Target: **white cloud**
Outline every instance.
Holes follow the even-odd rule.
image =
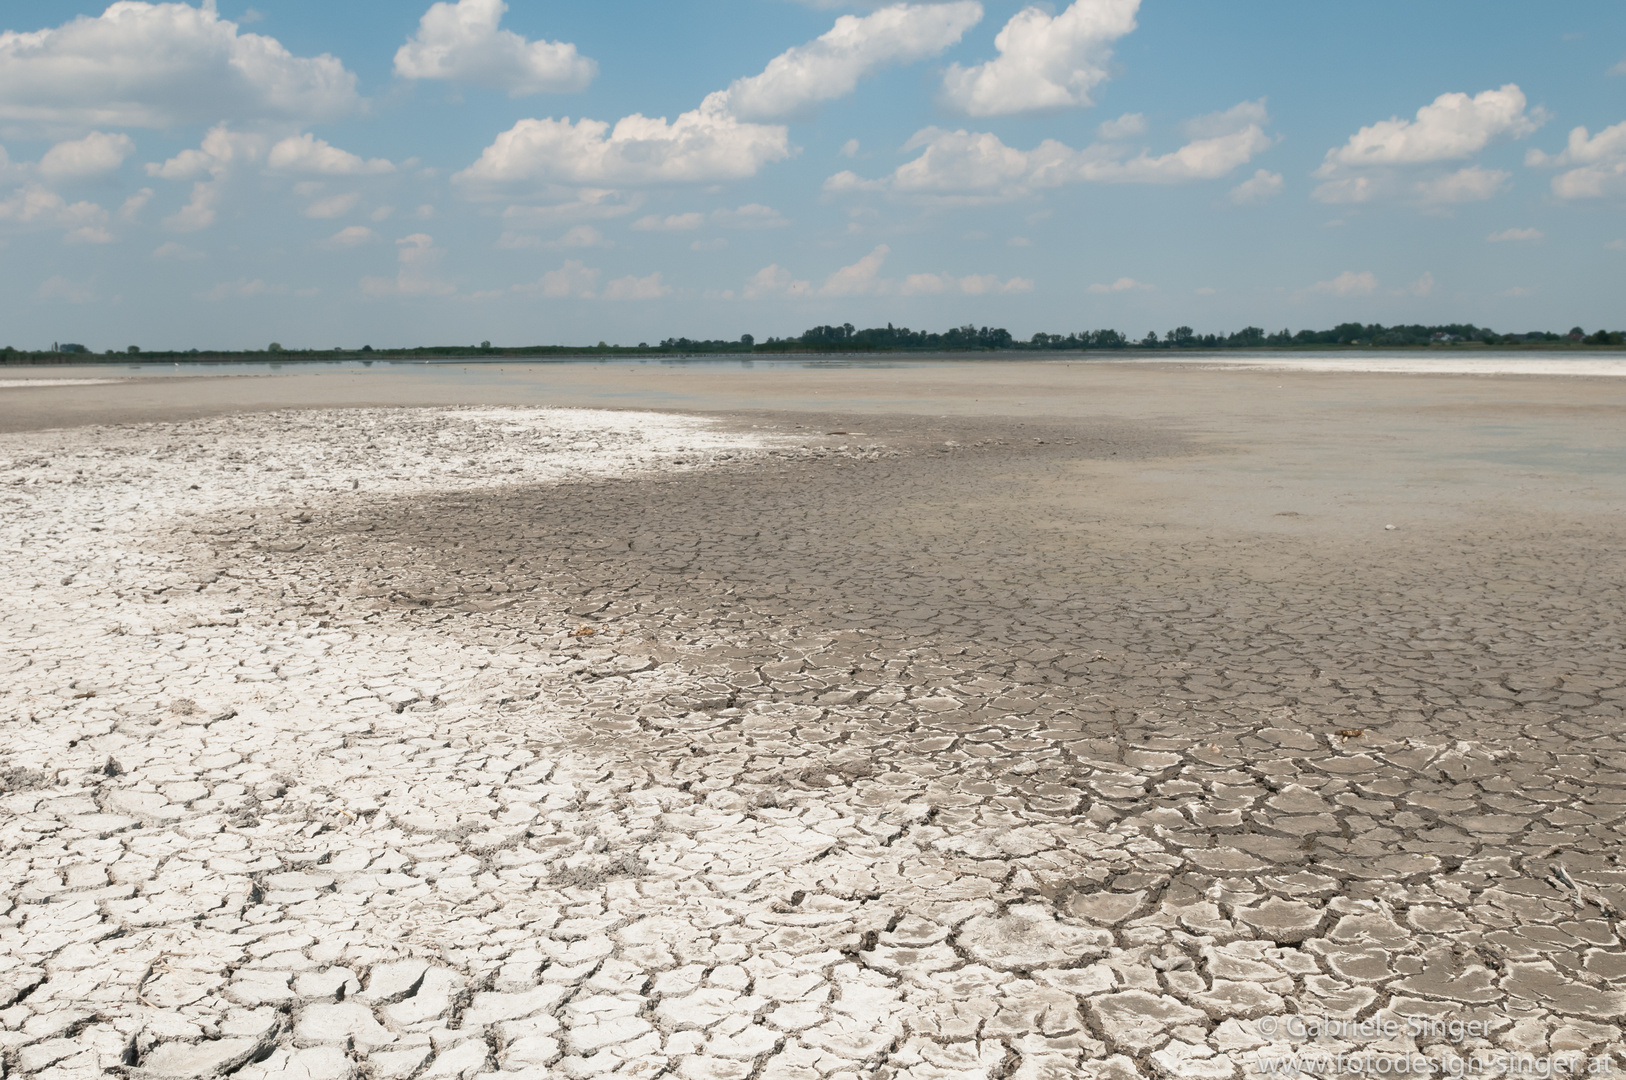
[[[583,224],[575,226],[568,230],[561,237],[546,246],[553,248],[582,248],[610,246],[606,241],[602,232],[593,226]]]
[[[1535,167],[1558,167],[1579,166],[1554,177],[1551,184],[1552,192],[1561,199],[1599,198],[1626,192],[1626,121],[1601,131],[1592,137],[1586,127],[1577,127],[1570,132],[1565,150],[1553,156],[1534,149],[1526,154],[1526,164]]]
[[[1612,240],[1604,245],[1607,250],[1626,250],[1626,238]]]
[[[790,272],[775,264],[764,268],[747,281],[743,291],[744,298],[748,300],[779,296],[806,296],[812,294],[812,287],[810,281],[796,280]]]
[[[84,226],[67,232],[63,237],[63,242],[69,244],[103,244],[112,243],[115,238],[107,229],[99,226]]]
[[[860,148],[860,144],[859,140],[855,138],[851,138],[844,143],[839,152],[840,156],[848,158],[854,158],[858,155]]]
[[[1230,201],[1236,205],[1255,205],[1266,201],[1281,193],[1284,188],[1284,179],[1282,174],[1259,168],[1252,177],[1233,188],[1229,195]]]
[[[513,286],[515,292],[539,294],[546,298],[555,299],[579,298],[594,299],[599,270],[586,268],[580,261],[568,260],[560,269],[544,273],[537,282]]]
[[[791,156],[786,128],[743,123],[717,105],[713,96],[699,109],[681,114],[674,122],[633,114],[613,125],[594,120],[523,119],[497,137],[473,165],[452,177],[454,181],[472,194],[482,188],[551,181],[573,184],[643,184],[673,182],[702,182],[751,177],[764,165]]]
[[[152,188],[144,187],[126,198],[119,211],[119,215],[123,220],[133,222],[141,211],[155,194]]]
[[[1424,205],[1441,205],[1488,200],[1501,190],[1511,176],[1507,171],[1487,169],[1475,166],[1466,168],[1440,176],[1416,182],[1413,187],[1417,200]]]
[[[402,78],[454,80],[499,89],[514,97],[543,92],[572,92],[587,88],[598,72],[596,61],[579,55],[575,44],[545,41],[529,42],[512,31],[498,29],[502,16],[509,8],[503,0],[460,0],[456,3],[435,2],[421,18],[418,33],[395,53],[394,72]]]
[[[635,185],[708,182],[749,178],[766,165],[792,157],[786,126],[753,122],[742,117],[774,117],[851,92],[858,80],[884,65],[933,55],[954,42],[982,13],[976,0],[958,0],[952,3],[928,5],[895,4],[866,17],[842,16],[828,34],[776,57],[760,75],[736,81],[729,88],[709,94],[696,109],[680,114],[674,121],[635,113],[612,124],[592,119],[523,118],[495,139],[474,163],[451,178],[468,194],[477,197],[498,188],[542,183]]]
[[[772,119],[796,113],[814,104],[849,95],[860,80],[891,64],[906,64],[933,57],[960,40],[967,29],[981,20],[984,10],[976,0],[958,0],[948,3],[891,5],[867,16],[842,15],[830,31],[809,43],[797,46],[774,58],[759,75],[737,80],[714,98],[736,116],[752,120]]]
[[[1011,18],[994,40],[998,58],[970,68],[951,65],[943,79],[942,98],[947,106],[971,116],[984,117],[1063,107],[1086,107],[1094,104],[1089,91],[1107,79],[1112,43],[1135,29],[1139,0],[1079,0],[1055,17],[1036,7],[1027,7]]]
[[[297,58],[272,37],[239,33],[236,24],[220,18],[212,2],[196,8],[183,3],[149,3],[119,0],[98,17],[81,16],[58,27],[29,33],[0,32],[0,119],[48,125],[84,125],[163,128],[222,120],[313,120],[338,116],[357,109],[356,78],[334,57]]]
[[[1626,76],[1626,60],[1622,60],[1608,70],[1607,74],[1614,76]]]
[[[59,194],[40,185],[32,185],[18,190],[0,204],[0,222],[9,222],[27,226],[64,229],[67,242],[104,242],[111,239],[104,227],[110,215],[99,204],[83,201],[70,204]]]
[[[1147,124],[1144,115],[1140,113],[1127,113],[1114,120],[1104,122],[1097,126],[1096,131],[1098,138],[1107,141],[1112,141],[1142,136],[1147,130]]]
[[[59,275],[51,277],[42,283],[34,294],[35,299],[44,301],[49,300],[62,300],[70,303],[81,304],[93,301],[96,297],[92,288],[87,284],[76,283]]]
[[[263,295],[282,295],[287,293],[287,286],[269,285],[262,279],[249,279],[245,277],[233,282],[220,282],[209,290],[195,294],[198,299],[217,302],[229,299],[248,299]]]
[[[1156,291],[1156,286],[1138,281],[1129,277],[1122,277],[1109,284],[1093,284],[1088,287],[1087,291],[1092,294],[1108,294],[1139,291]]]
[[[1442,93],[1433,103],[1419,109],[1414,120],[1392,119],[1361,128],[1344,146],[1329,150],[1318,176],[1330,179],[1338,166],[1361,167],[1428,163],[1467,158],[1485,148],[1493,139],[1503,135],[1519,138],[1533,133],[1546,118],[1538,108],[1533,116],[1526,112],[1527,99],[1518,86],[1510,83],[1497,90],[1487,90],[1471,98],[1465,93]]]
[[[135,150],[134,141],[127,135],[92,132],[81,139],[58,143],[43,155],[38,167],[41,176],[50,180],[82,178],[116,171]]]
[[[343,250],[374,242],[378,238],[373,230],[365,226],[355,225],[340,230],[322,242],[321,247],[330,250]]]
[[[719,209],[712,212],[711,217],[712,223],[724,228],[737,229],[753,229],[776,228],[788,226],[791,222],[775,210],[765,205],[755,203],[743,205],[735,209]]]
[[[319,200],[307,206],[303,212],[304,217],[315,219],[331,219],[341,217],[351,212],[359,202],[360,196],[356,193],[344,193]]]
[[[827,179],[824,190],[834,192],[872,190],[923,196],[1012,198],[1035,190],[1075,183],[1179,183],[1221,178],[1273,144],[1261,126],[1269,121],[1262,102],[1246,102],[1222,113],[1198,119],[1187,126],[1214,133],[1195,139],[1171,153],[1155,156],[1144,150],[1132,158],[1121,145],[1097,144],[1077,151],[1055,140],[1046,140],[1030,152],[1008,147],[994,134],[924,128],[905,145],[905,150],[923,148],[921,156],[899,167],[888,179],[866,181],[848,170]]]
[[[819,290],[820,295],[837,297],[861,295],[883,291],[887,283],[879,277],[879,272],[890,250],[887,245],[880,245],[870,253],[853,264],[837,270],[829,276]]]
[[[1362,176],[1327,181],[1317,186],[1312,193],[1312,198],[1323,203],[1334,204],[1365,203],[1369,201],[1378,193],[1379,184],[1369,177]]]
[[[396,278],[363,277],[359,285],[364,294],[372,297],[446,295],[456,292],[456,286],[435,277],[433,272],[444,251],[436,247],[432,237],[426,234],[418,233],[397,240],[398,272]]]
[[[1407,286],[1405,292],[1417,297],[1428,297],[1434,293],[1436,286],[1436,281],[1431,272],[1425,271],[1418,279]]]
[[[1497,293],[1496,295],[1503,298],[1525,298],[1536,294],[1539,290],[1534,287],[1515,286]]]
[[[231,131],[224,125],[217,125],[206,134],[199,150],[189,149],[162,163],[149,163],[144,167],[150,177],[177,180],[195,179],[192,197],[187,205],[164,221],[165,228],[181,232],[198,231],[213,224],[230,175],[238,167],[258,161],[265,149],[266,140],[261,135]],[[208,175],[208,180],[196,179]]]
[[[1345,271],[1333,279],[1316,283],[1308,288],[1307,292],[1333,295],[1341,297],[1364,296],[1373,294],[1378,288],[1378,281],[1373,273]]]
[[[697,212],[690,212],[662,217],[658,215],[648,215],[632,223],[631,228],[640,231],[688,231],[700,228],[704,225],[706,218],[704,214]]]
[[[904,278],[899,289],[902,295],[932,295],[948,293],[957,293],[965,295],[986,295],[1023,293],[1032,291],[1034,284],[1031,279],[1017,278],[1001,281],[994,275],[973,275],[958,277],[948,274],[913,274]]]
[[[511,205],[502,213],[505,225],[515,228],[544,228],[584,220],[609,220],[633,213],[642,206],[644,199],[640,193],[627,194],[611,189],[584,188],[558,195],[563,201],[547,205]]]
[[[1033,246],[1033,242],[1029,238],[1022,236],[1014,236],[1007,240],[1007,246],[1014,248],[1029,248]]]
[[[1362,128],[1343,145],[1329,150],[1314,176],[1323,181],[1311,194],[1319,202],[1334,204],[1367,202],[1382,197],[1396,197],[1428,207],[1489,199],[1502,189],[1510,174],[1473,165],[1451,173],[1417,176],[1406,171],[1474,156],[1500,137],[1522,138],[1534,132],[1548,118],[1541,108],[1528,109],[1525,95],[1516,83],[1470,97],[1463,93],[1443,93],[1408,121],[1398,117]]]
[[[1541,230],[1534,228],[1509,228],[1490,234],[1487,238],[1487,242],[1513,242],[1538,241],[1544,238],[1545,234]]]
[[[727,248],[729,244],[726,238],[716,237],[710,239],[693,241],[690,245],[690,250],[697,252],[710,252],[719,251]]]
[[[271,148],[267,161],[269,168],[280,172],[319,175],[352,175],[392,173],[396,165],[385,159],[366,160],[332,145],[307,133],[281,140]]]
[[[195,261],[205,259],[205,253],[188,247],[175,241],[167,241],[152,252],[151,258],[155,260]]]
[[[662,273],[658,271],[641,279],[631,275],[613,280],[606,285],[603,294],[604,300],[649,300],[662,298],[672,293],[673,289],[662,282]]]

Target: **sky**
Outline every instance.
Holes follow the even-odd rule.
[[[69,340],[95,349],[353,348],[489,342],[502,346],[787,336],[826,322],[939,330],[970,323],[1032,333],[1323,328],[1340,322],[1475,323],[1500,330],[1626,328],[1626,6],[1616,0],[1305,3],[1300,0],[1090,0],[1034,6],[990,0],[892,4],[834,0],[603,0],[590,4],[488,0],[272,0],[171,3],[9,0],[0,14],[0,344],[34,349]]]

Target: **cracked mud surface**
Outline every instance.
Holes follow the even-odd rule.
[[[4,436],[0,456],[8,575],[0,666],[0,1045],[8,1071],[54,1076],[547,1077],[1236,1077],[1288,1046],[1257,1034],[1261,1016],[1430,1017],[1489,1021],[1484,1039],[1323,1040],[1326,1049],[1414,1050],[1442,1062],[1482,1047],[1536,1054],[1618,1055],[1626,1012],[1626,871],[1617,862],[1626,797],[1621,560],[1609,520],[1500,512],[1494,521],[1340,538],[1305,532],[1151,527],[1097,482],[1113,459],[1177,470],[1200,451],[1180,433],[1124,423],[866,420],[863,433],[806,417],[720,424],[635,414],[382,410]]]

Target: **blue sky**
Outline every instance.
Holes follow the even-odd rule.
[[[824,321],[939,329],[967,322],[1034,331],[1321,327],[1342,321],[1475,322],[1503,330],[1621,327],[1626,234],[1626,5],[1438,1],[1428,4],[1091,0],[1035,6],[987,0],[903,4],[725,0],[700,3],[286,2],[165,4],[11,0],[0,26],[0,343],[32,348],[72,339],[96,348],[346,347],[489,341],[507,345],[792,334]]]

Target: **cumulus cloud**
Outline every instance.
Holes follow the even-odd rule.
[[[1140,291],[1156,291],[1156,286],[1138,281],[1130,277],[1121,277],[1110,284],[1093,284],[1088,287],[1087,291],[1092,294],[1109,294]]]
[[[135,221],[140,212],[148,204],[155,194],[153,188],[145,187],[127,197],[120,209],[119,216],[124,220],[130,222]]]
[[[791,156],[785,127],[744,123],[716,104],[714,94],[702,108],[681,114],[674,122],[633,114],[612,125],[596,120],[523,119],[497,137],[474,164],[454,176],[454,182],[473,193],[482,188],[551,181],[569,184],[644,184],[674,182],[704,182],[751,177],[764,165]]]
[[[199,299],[215,302],[231,299],[248,299],[264,295],[282,295],[287,293],[287,287],[280,285],[269,285],[262,279],[249,279],[245,277],[233,282],[220,282],[208,290],[194,294]]]
[[[594,60],[579,55],[575,44],[545,41],[530,42],[512,31],[500,29],[500,21],[509,6],[501,0],[460,0],[456,3],[437,2],[422,16],[417,34],[397,51],[394,58],[394,74],[406,79],[431,79],[454,80],[503,90],[512,98],[543,92],[570,92],[585,89],[595,77],[599,68]]]
[[[322,247],[328,250],[345,250],[373,242],[378,238],[373,230],[365,226],[355,225],[340,230],[322,242]]]
[[[81,139],[56,143],[42,158],[38,165],[39,175],[48,180],[74,179],[98,175],[117,170],[135,150],[135,143],[128,135],[92,132]]]
[[[982,20],[983,8],[976,0],[956,0],[950,3],[890,5],[868,16],[843,15],[827,34],[775,57],[760,74],[736,81],[714,98],[736,116],[758,121],[792,115],[814,104],[845,96],[855,89],[859,81],[892,64],[908,64],[932,57],[960,41],[966,30]]]
[[[94,290],[87,284],[77,283],[59,275],[50,277],[39,286],[34,295],[36,300],[47,301],[56,300],[79,304],[91,302],[97,298]]]
[[[809,281],[795,279],[789,271],[775,264],[764,268],[751,277],[747,282],[743,291],[744,297],[749,300],[783,296],[809,296],[813,290]]]
[[[783,227],[791,223],[777,211],[763,204],[747,204],[734,209],[719,208],[708,214],[697,212],[667,215],[648,215],[634,222],[630,228],[640,231],[690,231],[698,229],[709,223],[723,228],[740,229],[755,229]]]
[[[953,3],[924,5],[894,4],[865,17],[842,16],[828,34],[776,57],[763,72],[706,96],[699,107],[670,120],[635,113],[612,124],[592,119],[524,118],[496,138],[475,163],[452,177],[467,193],[542,183],[640,186],[744,179],[793,154],[785,125],[756,122],[850,93],[860,79],[883,66],[936,54],[957,40],[982,14],[976,0],[957,0]]]
[[[1542,109],[1528,109],[1526,97],[1516,83],[1470,97],[1464,93],[1443,93],[1408,121],[1398,117],[1362,128],[1343,145],[1329,150],[1313,177],[1323,181],[1311,194],[1316,200],[1329,204],[1366,202],[1381,197],[1397,197],[1428,206],[1485,200],[1501,190],[1510,174],[1471,165],[1455,172],[1417,177],[1414,170],[1474,156],[1500,137],[1522,138],[1534,132],[1547,118]]]
[[[1418,201],[1425,205],[1444,205],[1488,200],[1501,190],[1510,177],[1509,172],[1478,167],[1468,167],[1454,172],[1416,182],[1412,187]]]
[[[1377,292],[1378,282],[1374,274],[1368,271],[1358,273],[1350,271],[1345,271],[1331,280],[1319,282],[1309,287],[1306,291],[1311,293],[1326,294],[1342,297],[1367,296]]]
[[[194,261],[206,259],[205,253],[188,247],[176,241],[167,241],[152,252],[151,258],[160,261],[170,260],[181,261]]]
[[[944,76],[941,95],[944,104],[969,116],[984,117],[1066,107],[1086,107],[1094,104],[1089,91],[1108,78],[1112,43],[1134,30],[1139,0],[1079,0],[1055,17],[1038,7],[1026,7],[1010,19],[995,39],[996,59],[968,68],[952,64]]]
[[[538,281],[514,286],[516,292],[539,295],[551,299],[566,299],[571,298],[594,299],[599,270],[587,268],[581,261],[568,260],[560,269],[544,273]]]
[[[174,231],[191,232],[207,228],[215,222],[226,184],[234,169],[258,161],[264,152],[266,140],[261,135],[231,131],[223,124],[208,131],[198,150],[188,149],[162,163],[149,163],[145,167],[149,176],[163,179],[195,181],[190,201],[178,212],[165,219],[164,226]]]
[[[839,269],[830,275],[819,290],[820,295],[839,297],[861,295],[881,291],[883,283],[879,276],[879,272],[890,250],[887,245],[879,245],[867,255],[851,265]]]
[[[640,231],[688,231],[700,228],[705,224],[706,216],[698,212],[686,213],[663,216],[657,215],[648,215],[632,223],[631,228]]]
[[[1551,156],[1533,148],[1526,154],[1526,164],[1533,167],[1569,168],[1566,172],[1554,177],[1551,183],[1552,192],[1561,199],[1599,198],[1626,192],[1626,121],[1592,135],[1586,127],[1577,127],[1570,132],[1565,150]]]
[[[1538,109],[1534,115],[1526,112],[1527,100],[1518,85],[1510,83],[1496,90],[1487,90],[1473,97],[1463,93],[1442,93],[1433,103],[1419,109],[1414,120],[1404,120],[1398,117],[1362,128],[1343,146],[1327,151],[1323,172],[1341,166],[1359,167],[1425,163],[1463,159],[1477,153],[1499,136],[1523,137],[1533,133],[1545,118]]]
[[[1096,133],[1099,138],[1106,141],[1113,141],[1141,136],[1148,130],[1144,115],[1140,113],[1127,113],[1114,120],[1104,122],[1097,126]]]
[[[1534,228],[1509,228],[1491,234],[1486,238],[1488,242],[1498,243],[1505,242],[1525,242],[1538,241],[1544,238],[1545,234],[1542,230]]]
[[[662,298],[672,293],[673,289],[663,283],[662,273],[658,271],[646,277],[641,278],[630,275],[610,281],[605,287],[603,294],[604,300],[650,300]]]
[[[272,147],[267,158],[268,167],[279,172],[314,175],[347,176],[392,173],[396,166],[388,160],[379,158],[367,160],[334,146],[307,133],[281,140]]]
[[[396,278],[364,277],[359,284],[364,295],[379,298],[397,296],[449,295],[457,291],[455,286],[434,276],[434,269],[443,254],[428,234],[417,233],[397,240],[398,272]]]
[[[0,222],[40,228],[59,228],[64,230],[64,239],[69,243],[92,242],[109,242],[113,237],[104,229],[110,215],[98,204],[86,201],[69,203],[59,194],[39,185],[31,185],[16,191],[8,198],[0,202]]]
[[[332,219],[344,216],[354,210],[360,199],[359,193],[343,193],[321,199],[307,206],[303,212],[303,216],[314,219]]]
[[[496,245],[500,249],[512,250],[525,249],[569,249],[613,246],[598,228],[585,224],[572,227],[556,239],[546,240],[538,236],[506,230],[499,238]]]
[[[724,228],[737,229],[759,229],[784,227],[789,225],[790,221],[772,208],[762,204],[745,204],[735,209],[719,209],[712,212],[711,217],[712,223]]]
[[[959,277],[946,274],[916,274],[905,276],[898,291],[903,295],[932,295],[954,293],[966,295],[986,295],[1023,293],[1032,291],[1034,284],[1032,280],[1018,277],[1002,281],[994,275],[971,275]]]
[[[195,8],[183,3],[152,3],[119,0],[98,17],[81,16],[58,27],[29,33],[0,32],[0,119],[41,124],[162,128],[219,121],[282,120],[310,121],[343,115],[357,109],[356,77],[332,56],[295,57],[274,38],[239,32],[236,24],[220,18],[211,1]]]
[[[765,267],[746,282],[742,292],[745,299],[806,296],[847,297],[870,295],[991,295],[1030,292],[1035,285],[1031,280],[1019,277],[1003,280],[994,275],[974,275],[958,276],[947,273],[919,273],[906,276],[901,282],[880,275],[890,251],[888,245],[879,245],[859,260],[832,273],[816,289],[809,281],[796,279],[789,271],[777,265]]]
[[[922,149],[921,155],[882,180],[866,180],[847,170],[827,179],[824,189],[831,192],[874,190],[926,197],[1012,198],[1035,190],[1075,183],[1180,183],[1222,178],[1273,144],[1262,128],[1269,121],[1262,102],[1246,102],[1231,109],[1192,121],[1188,127],[1206,133],[1167,155],[1154,155],[1145,150],[1132,157],[1122,145],[1098,144],[1077,151],[1055,140],[1046,140],[1030,152],[1006,146],[994,133],[924,129],[906,143],[905,150]]]
[[[637,193],[628,194],[613,189],[593,188],[583,188],[557,194],[560,201],[543,205],[510,204],[502,213],[504,224],[511,228],[545,228],[582,220],[608,220],[632,214],[643,205],[644,197]]]
[[[1266,201],[1281,193],[1284,187],[1283,175],[1259,168],[1252,177],[1233,188],[1229,194],[1230,201],[1235,205],[1255,205]]]

